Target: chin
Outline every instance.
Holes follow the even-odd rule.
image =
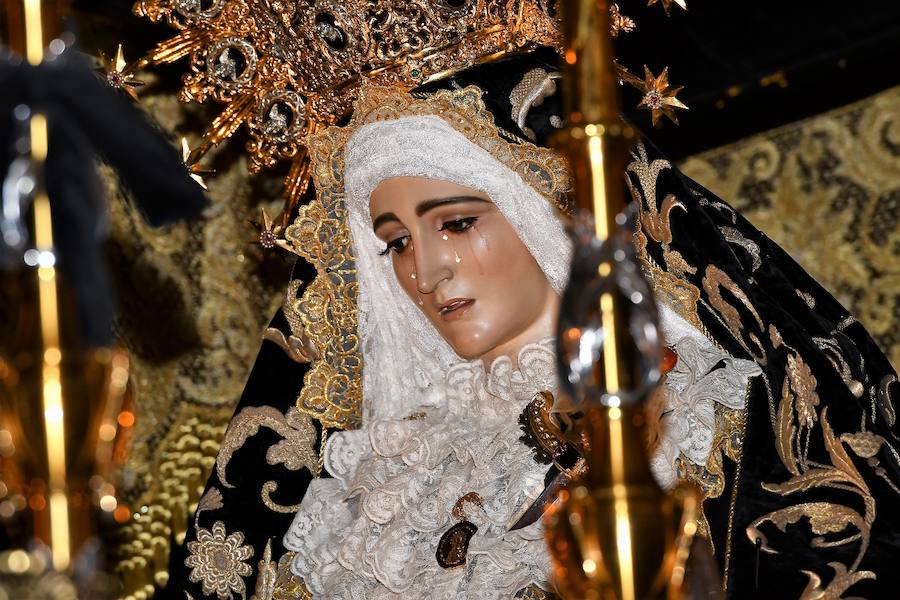
[[[465,360],[475,360],[480,358],[486,354],[488,351],[480,348],[476,349],[471,349],[468,347],[462,347],[452,346],[457,355],[461,358]]]
[[[448,340],[452,348],[460,358],[467,360],[474,360],[479,359],[492,350],[493,346],[480,342],[475,342],[471,340],[460,341]]]

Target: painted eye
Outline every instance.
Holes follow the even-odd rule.
[[[440,229],[440,231],[449,231],[453,233],[461,233],[471,228],[478,219],[477,217],[470,217],[449,221],[444,223]]]
[[[402,236],[387,243],[385,249],[378,254],[383,256],[391,252],[399,254],[405,251],[409,244],[410,236]]]

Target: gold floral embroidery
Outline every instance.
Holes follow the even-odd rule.
[[[757,312],[746,295],[726,273],[714,265],[708,265],[703,280],[703,286],[710,298],[710,302],[723,317],[736,337],[740,337],[740,332],[743,328],[741,319],[737,309],[722,299],[720,288],[725,288],[740,301],[751,313],[758,324],[762,329],[762,322]]]
[[[787,369],[789,386],[795,397],[795,404],[798,420],[801,427],[811,428],[816,420],[816,408],[820,402],[819,396],[815,391],[817,381],[810,369],[799,355],[792,354],[788,356]]]
[[[276,582],[273,595],[272,600],[313,600],[313,597],[305,585],[302,579],[293,574],[290,567],[296,553],[294,552],[288,552],[279,559],[276,571]]]
[[[216,510],[224,506],[222,493],[217,488],[212,487],[201,497],[198,503],[194,518],[195,527],[198,526],[200,514],[205,511]]]
[[[656,241],[666,245],[672,243],[672,234],[670,224],[670,214],[673,209],[680,208],[686,212],[685,206],[674,195],[669,194],[664,198],[661,206],[657,207],[656,183],[659,175],[663,170],[671,168],[671,162],[660,158],[650,162],[643,144],[638,144],[633,160],[625,170],[636,174],[640,185],[644,193],[645,203],[639,203],[642,207],[641,212],[642,228]]]
[[[641,215],[638,221],[638,228],[634,236],[634,241],[637,251],[637,257],[641,265],[643,273],[652,287],[656,298],[671,308],[680,316],[699,329],[703,329],[697,313],[697,304],[700,298],[700,292],[697,287],[678,277],[661,269],[646,252],[646,237],[641,230],[641,223],[643,216]]]
[[[243,446],[247,439],[257,433],[261,427],[268,427],[284,438],[270,447],[267,452],[267,461],[269,465],[283,464],[288,470],[296,470],[305,467],[314,474],[318,474],[318,456],[314,448],[317,437],[316,431],[309,417],[292,408],[284,415],[270,405],[259,407],[246,407],[234,416],[223,441],[216,462],[216,471],[223,486],[235,487],[227,481],[226,469],[234,453]]]
[[[676,251],[663,247],[663,256],[668,271],[662,269],[649,255],[646,249],[647,237],[644,233],[644,225],[648,217],[639,192],[627,177],[626,181],[634,199],[640,208],[634,240],[638,259],[657,299],[671,308],[715,343],[700,320],[696,307],[700,299],[700,292],[698,288],[680,277],[686,273],[695,274],[697,269],[691,265]],[[709,456],[706,465],[698,466],[689,461],[677,460],[679,478],[693,482],[701,489],[705,498],[717,498],[724,492],[725,482],[723,461],[725,456],[736,463],[740,460],[747,409],[736,410],[718,404],[715,408],[715,431]],[[641,147],[629,170],[636,173],[643,192],[650,198],[654,197],[657,173],[670,165],[664,161],[655,161],[648,165],[646,151]],[[709,528],[701,511],[701,526]],[[749,385],[745,394],[749,395]]]
[[[756,334],[752,332],[748,333],[748,337],[756,347],[755,351],[750,349],[747,345],[742,334],[745,329],[740,314],[736,308],[724,300],[721,294],[721,288],[728,290],[751,314],[755,320],[760,331],[766,331],[759,315],[747,296],[726,273],[711,263],[706,269],[702,282],[703,287],[709,298],[709,303],[722,318],[736,340],[762,365],[766,365],[766,354]]]
[[[318,351],[312,341],[305,333],[300,315],[295,312],[293,304],[296,299],[296,295],[302,283],[298,278],[290,281],[285,293],[282,305],[282,310],[289,325],[291,332],[288,336],[278,328],[270,327],[265,330],[263,338],[277,344],[294,361],[302,364],[311,362],[318,357]]]
[[[252,574],[252,568],[245,561],[253,555],[253,547],[243,544],[245,537],[240,531],[227,536],[224,522],[216,521],[211,530],[197,528],[197,541],[188,542],[187,547],[189,554],[184,564],[191,569],[189,577],[193,583],[201,582],[204,595],[215,593],[220,600],[232,600],[234,591],[242,598],[246,598],[246,587],[243,578]]]
[[[864,479],[844,448],[844,442],[860,456],[874,455],[881,445],[881,437],[863,432],[836,437],[828,421],[826,406],[817,415],[823,441],[831,464],[812,463],[805,458],[812,431],[816,424],[815,410],[820,401],[816,390],[816,380],[809,368],[797,353],[788,356],[788,367],[782,389],[776,424],[776,446],[780,459],[792,476],[784,483],[762,483],[762,489],[785,496],[825,487],[852,492],[860,496],[864,509],[862,516],[855,508],[833,502],[810,502],[797,504],[771,512],[756,519],[745,531],[752,542],[759,540],[763,552],[777,553],[759,527],[768,522],[784,533],[788,527],[806,518],[813,533],[819,536],[810,541],[813,548],[835,547],[859,541],[859,548],[856,558],[849,568],[842,563],[829,563],[836,575],[824,587],[818,574],[805,571],[810,580],[802,598],[841,598],[845,590],[862,579],[876,579],[875,572],[857,570],[868,548],[870,532],[876,513],[875,501]],[[834,540],[834,534],[845,534]]]
[[[293,574],[290,569],[295,553],[287,552],[280,558],[277,564],[271,559],[271,539],[266,546],[263,557],[259,564],[256,588],[251,600],[312,600],[312,595],[308,590],[301,579]]]
[[[276,563],[271,560],[271,540],[267,540],[262,559],[258,562],[257,579],[255,593],[251,596],[251,600],[272,600],[274,592],[277,574]]]

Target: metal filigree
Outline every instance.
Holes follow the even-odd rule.
[[[317,0],[305,3],[247,0],[138,0],[133,12],[157,22],[164,21],[181,31],[174,37],[159,44],[138,66],[172,62],[190,56],[190,72],[185,77],[180,99],[204,102],[209,99],[228,104],[220,119],[209,129],[192,159],[197,161],[208,149],[229,137],[245,122],[251,136],[247,145],[252,173],[284,160],[295,162],[294,170],[302,171],[301,184],[286,185],[287,208],[292,210],[306,186],[308,158],[300,142],[305,135],[337,122],[349,113],[363,80],[407,90],[496,56],[558,42],[558,25],[546,4],[533,0],[346,0]]]

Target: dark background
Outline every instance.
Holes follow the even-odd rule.
[[[678,112],[680,127],[666,122],[661,129],[651,132],[647,111],[628,111],[637,124],[648,131],[656,144],[674,160],[858,100],[900,83],[900,3],[893,0],[861,0],[854,2],[795,0],[688,0],[688,12],[673,4],[668,18],[661,4],[646,6],[646,0],[620,0],[621,12],[638,22],[635,32],[620,35],[617,45],[620,61],[635,74],[642,74],[645,62],[656,75],[668,64],[672,84],[685,86],[679,97],[691,110]],[[91,52],[102,49],[110,55],[118,42],[124,43],[129,60],[138,57],[156,41],[175,34],[173,29],[131,15],[131,0],[72,0],[84,50]],[[637,90],[624,90],[626,109],[640,100]],[[169,67],[176,78],[186,69],[186,60]]]

